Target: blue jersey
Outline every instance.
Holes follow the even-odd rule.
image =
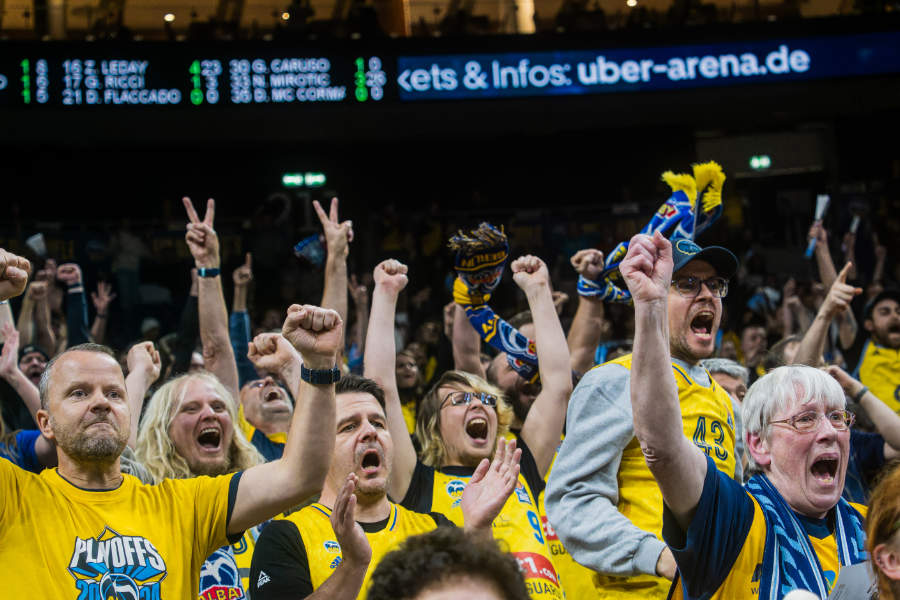
[[[0,441],[0,458],[5,458],[24,470],[39,473],[44,467],[40,464],[35,451],[35,444],[38,438],[41,434],[39,430],[21,430],[15,433],[14,439],[6,443]]]

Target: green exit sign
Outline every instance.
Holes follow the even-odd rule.
[[[750,157],[750,165],[751,169],[756,170],[761,170],[768,169],[771,165],[771,158],[767,155],[758,155]]]
[[[325,174],[320,172],[307,172],[303,173],[287,173],[283,174],[281,179],[283,187],[290,188],[309,188],[320,187],[326,184],[327,179]]]

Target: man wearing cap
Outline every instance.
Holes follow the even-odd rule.
[[[35,386],[39,385],[40,379],[45,369],[50,357],[43,349],[36,345],[32,344],[28,344],[22,348],[19,358],[19,368],[22,372]]]
[[[598,598],[665,598],[675,571],[674,557],[661,538],[663,500],[634,435],[630,395],[631,353],[590,370],[581,380],[571,396],[567,413],[566,434],[547,485],[546,506],[549,519],[566,548],[578,562],[596,571],[594,582]],[[735,417],[729,395],[698,362],[712,355],[722,312],[722,298],[727,294],[728,280],[738,269],[737,258],[725,248],[711,247],[703,249],[688,239],[673,242],[674,268],[667,304],[672,367],[678,386],[684,433],[714,461],[718,469],[740,481],[740,461],[735,461]]]
[[[871,335],[860,356],[860,360],[854,374],[865,386],[861,395],[865,393],[866,388],[870,389],[876,397],[883,401],[896,412],[900,413],[900,289],[885,289],[866,304],[864,312],[864,327]]]

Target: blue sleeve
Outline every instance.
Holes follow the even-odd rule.
[[[17,465],[25,470],[38,473],[44,468],[39,461],[35,451],[35,445],[36,441],[41,434],[39,430],[22,430],[16,433],[16,441],[21,462]]]
[[[67,347],[71,347],[90,341],[88,322],[87,306],[84,291],[78,292],[68,292],[66,299],[67,329],[68,329]],[[79,284],[79,287],[84,288],[83,284]]]
[[[248,382],[258,378],[255,368],[247,356],[247,350],[251,332],[249,314],[244,311],[239,312],[231,312],[229,319],[229,327],[230,339],[236,362],[239,379],[239,388]]]
[[[885,439],[879,434],[863,432],[851,429],[850,446],[850,453],[857,463],[861,472],[870,483],[872,478],[885,463],[884,450]]]
[[[686,599],[706,600],[720,587],[728,575],[742,548],[752,524],[754,510],[752,501],[741,485],[717,469],[711,458],[707,457],[707,471],[701,496],[688,530],[683,531],[666,505],[663,512],[663,537],[673,553],[679,570]]]

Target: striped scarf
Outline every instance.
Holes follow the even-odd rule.
[[[824,599],[828,594],[828,586],[824,578],[819,560],[801,523],[781,495],[765,475],[755,474],[744,486],[759,502],[766,519],[766,535],[759,590],[759,600],[781,600],[785,594],[794,589],[808,590]],[[866,561],[864,519],[843,497],[835,507],[835,534],[840,562],[842,566]]]

